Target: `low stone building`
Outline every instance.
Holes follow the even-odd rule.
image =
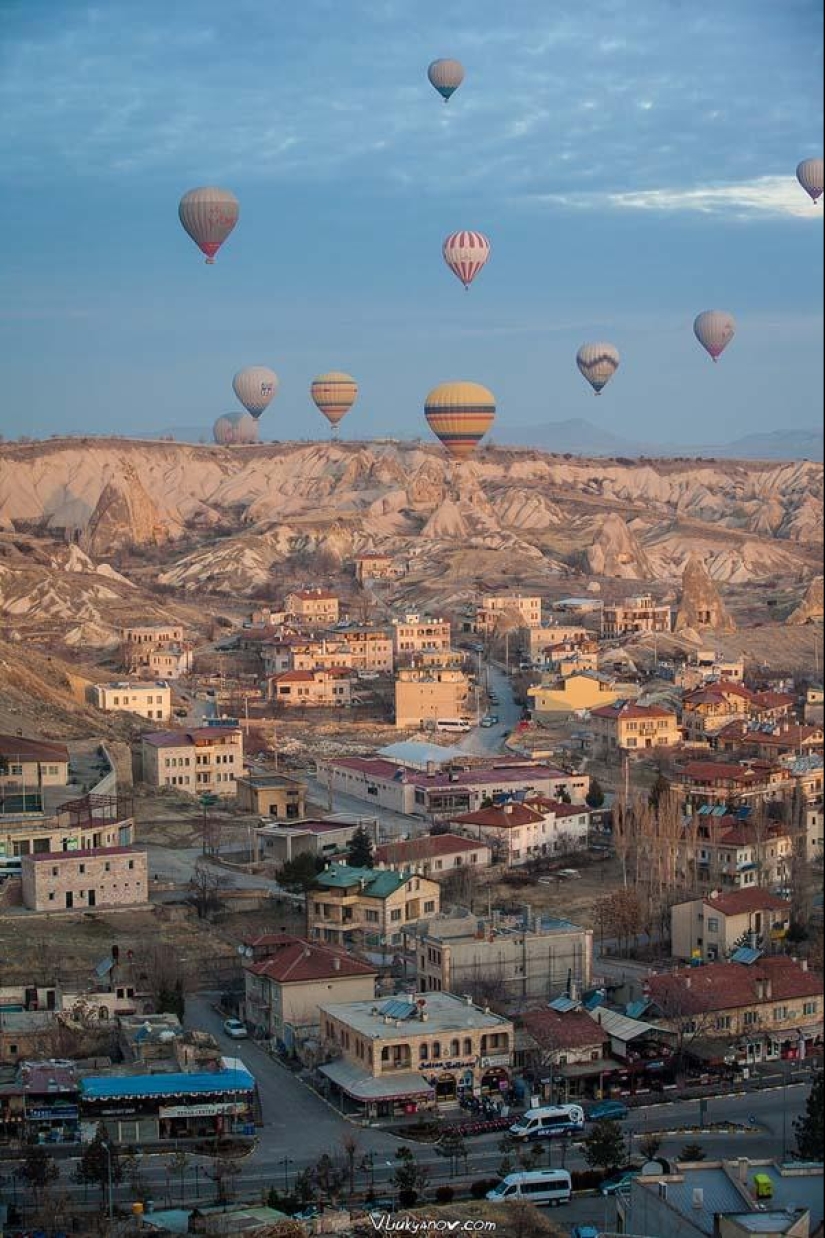
[[[139,681],[119,681],[93,685],[89,690],[88,695],[94,705],[103,712],[128,712],[151,720],[168,721],[171,715],[171,689],[165,679],[153,682]]]
[[[631,751],[663,747],[674,747],[680,744],[682,738],[676,711],[653,705],[642,705],[624,700],[620,700],[611,704],[591,710],[590,721],[595,746],[605,752]]]
[[[710,962],[722,960],[740,946],[769,951],[776,948],[784,939],[790,924],[791,903],[761,888],[740,888],[723,892],[715,889],[707,897],[689,900],[674,905],[671,909],[671,948],[673,957],[685,961],[698,958]]]
[[[643,594],[628,599],[624,602],[606,604],[602,610],[601,634],[606,639],[645,633],[667,633],[671,631],[672,623],[672,613],[669,605],[657,605],[650,594]]]
[[[304,817],[306,808],[307,784],[301,780],[278,774],[250,775],[236,778],[236,789],[238,806],[242,811],[259,816],[269,816],[276,820],[296,821]]]
[[[492,857],[491,848],[485,843],[455,834],[441,834],[422,836],[385,844],[376,848],[374,858],[376,868],[413,872],[441,881],[460,868],[473,868],[477,870],[489,866]]]
[[[339,618],[339,600],[336,594],[317,588],[294,591],[287,595],[285,602],[285,609],[287,614],[300,621],[317,624],[337,623]]]
[[[147,853],[130,847],[108,847],[70,852],[43,852],[22,857],[22,887],[24,904],[29,910],[42,911],[77,910],[146,904],[148,898]]]
[[[282,672],[269,678],[267,692],[268,698],[284,708],[346,706],[351,703],[353,673],[351,669],[337,666],[313,670],[294,670]]]
[[[17,735],[0,735],[0,795],[17,791],[21,793],[36,792],[39,788],[53,786],[65,786],[68,781],[69,754],[65,744],[32,739]]]
[[[379,832],[377,818],[354,817],[347,814],[336,814],[336,816],[320,820],[302,820],[294,824],[284,823],[268,824],[256,830],[257,858],[280,866],[306,854],[328,859],[345,855],[354,835],[359,829],[365,829],[375,843]]]

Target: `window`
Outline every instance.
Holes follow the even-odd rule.
[[[397,922],[401,920],[402,916],[402,911],[399,909],[395,909],[391,911],[390,918],[391,922]]]
[[[814,1015],[817,1011],[817,1001],[806,1001],[803,1005],[803,1014],[808,1015]]]
[[[731,1026],[731,1016],[718,1016],[715,1021],[715,1026],[716,1030],[728,1030]]]
[[[436,1060],[440,1059],[441,1055],[441,1047],[440,1042],[436,1041],[432,1045],[432,1060]]]
[[[745,1011],[743,1018],[743,1023],[747,1026],[755,1025],[758,1021],[758,1014],[754,1011]]]
[[[774,1007],[773,1016],[774,1021],[786,1021],[789,1017],[789,1011],[787,1006]]]
[[[427,1060],[428,1056],[428,1047],[426,1043],[422,1043],[419,1047],[419,1059],[423,1061]]]
[[[81,863],[78,870],[80,874],[85,874],[86,870],[85,865],[84,863]]]
[[[709,917],[707,921],[707,930],[711,933],[715,933],[719,931],[719,919],[715,917]]]
[[[424,913],[431,913],[435,911],[435,904],[434,900],[429,900],[424,902]]]

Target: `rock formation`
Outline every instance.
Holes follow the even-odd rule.
[[[596,538],[587,551],[587,559],[589,570],[593,575],[633,580],[650,580],[655,574],[641,544],[622,518],[617,513],[610,513],[604,520]]]
[[[85,550],[93,555],[123,548],[167,541],[169,534],[157,508],[134,470],[128,470],[123,478],[107,482],[98,500],[82,539]]]
[[[685,566],[682,581],[682,597],[675,624],[675,631],[710,629],[722,632],[734,631],[736,626],[722,600],[718,590],[698,556],[691,554]]]
[[[822,621],[825,614],[823,607],[823,577],[819,576],[812,580],[800,604],[788,617],[787,623],[793,625],[803,625],[809,622]]]

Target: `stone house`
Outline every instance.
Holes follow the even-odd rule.
[[[38,853],[22,857],[22,880],[23,902],[27,909],[37,911],[80,910],[146,904],[148,896],[147,853],[130,847],[108,847],[82,851]]]
[[[330,865],[317,877],[315,885],[307,894],[307,915],[308,937],[337,946],[361,945],[394,946],[401,944],[403,928],[425,916],[436,914],[440,906],[440,888],[437,882],[414,874],[353,867],[340,863]]]
[[[673,905],[671,909],[671,952],[675,958],[687,961],[697,958],[710,962],[726,959],[736,948],[749,947],[767,951],[777,948],[784,938],[790,923],[791,903],[761,888],[739,888],[726,891],[713,890],[707,897],[693,899]]]

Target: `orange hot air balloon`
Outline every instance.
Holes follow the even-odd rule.
[[[450,456],[457,460],[467,459],[473,452],[495,419],[495,397],[486,387],[473,382],[455,381],[441,384],[433,389],[426,398],[424,409],[427,422]]]
[[[205,255],[207,264],[214,264],[217,251],[235,227],[239,217],[239,201],[230,191],[215,187],[200,187],[188,191],[181,199],[179,205],[179,218],[183,227]]]
[[[358,394],[358,384],[351,375],[341,372],[330,372],[319,376],[311,383],[310,393],[313,401],[335,430],[340,422],[356,401]]]

